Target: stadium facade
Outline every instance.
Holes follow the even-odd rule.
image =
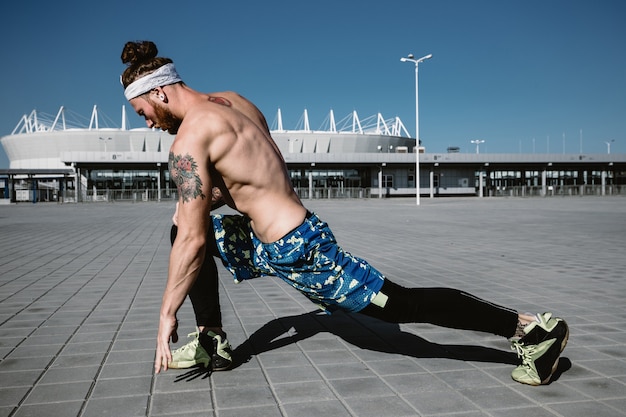
[[[306,109],[295,130],[284,130],[279,109],[271,133],[287,164],[294,188],[302,198],[380,198],[388,196],[416,196],[416,171],[419,177],[420,196],[434,197],[458,195],[479,196],[586,195],[626,194],[626,154],[498,154],[460,153],[457,148],[449,148],[447,153],[429,153],[411,137],[399,118],[386,119],[380,114],[361,120],[355,111],[336,123],[332,110],[320,130],[311,130]],[[55,116],[39,114],[35,111],[23,116],[11,134],[0,139],[10,162],[9,169],[0,170],[0,200],[5,202],[38,201],[74,202],[176,199],[176,194],[167,169],[168,153],[174,137],[166,132],[147,128],[127,129],[126,107],[122,107],[122,122],[120,127],[102,127],[98,109],[94,106],[88,125],[69,119],[63,106]]]

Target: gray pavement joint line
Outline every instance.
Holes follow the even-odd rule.
[[[271,392],[275,402],[282,416],[287,417],[287,414],[282,404],[280,403],[279,398],[271,382],[267,371],[261,361],[258,362],[264,378]],[[245,336],[246,336],[246,340],[250,338],[251,334],[247,331],[243,321],[236,308],[232,310],[239,323]],[[265,300],[259,293],[254,286],[248,283],[252,289],[262,301],[271,312],[271,309]],[[229,291],[225,291],[227,297],[232,305],[235,306],[235,301],[231,297]],[[215,414],[219,417],[219,410],[215,406]],[[212,396],[215,397],[215,393],[212,393]],[[263,280],[263,277],[259,278]],[[213,403],[217,405],[217,402]],[[217,399],[213,398],[214,401]]]
[[[359,416],[353,412],[350,407],[329,382],[321,372],[309,355],[298,345],[302,354],[306,357],[310,364],[316,371],[336,398],[352,416]],[[283,405],[280,401],[271,382],[267,371],[261,361],[259,361],[259,365],[271,391],[277,405],[282,415],[286,416],[287,415]],[[274,317],[278,319],[282,318],[276,314],[265,299],[253,285],[250,285],[252,289],[257,295],[262,302],[274,316]],[[295,300],[290,291],[288,293],[286,290],[293,287],[282,285],[282,281],[273,283],[291,298]],[[244,324],[236,310],[235,309],[235,314],[239,321],[247,338],[251,335],[245,330]],[[227,292],[227,296],[231,304],[235,305],[234,301],[231,297],[229,292]],[[285,328],[281,323],[281,327],[285,330],[285,334],[289,334],[289,329]],[[274,277],[261,277],[259,279],[271,279]]]
[[[156,387],[156,375],[153,368],[151,377],[150,388],[150,394],[147,400],[146,417],[149,417],[152,410],[152,402]],[[160,241],[159,246],[166,245],[168,246],[168,254],[170,251],[170,246],[169,234],[167,237],[163,237]],[[212,382],[210,382],[210,390],[212,398],[213,404],[216,404],[215,394],[214,390],[212,386]],[[143,278],[142,280],[142,284],[143,286]],[[142,286],[140,284],[138,288]],[[155,251],[156,254],[158,251]],[[134,296],[133,302],[135,298]],[[208,378],[209,380],[212,378]],[[156,349],[155,354],[156,356]],[[212,408],[215,409],[215,407]]]
[[[29,307],[34,303],[62,284],[74,275],[91,264],[100,257],[107,255],[107,251],[100,251],[99,255],[93,258],[90,258],[86,255],[91,251],[96,251],[98,247],[97,245],[82,244],[76,247],[84,247],[89,249],[74,256],[70,261],[54,270],[49,271],[47,275],[42,277],[37,280],[30,283],[16,292],[9,295],[9,297],[13,297],[23,291],[45,279],[48,276],[58,271],[78,259],[83,257],[87,257],[87,261],[78,269],[73,273],[50,288],[26,306],[18,311],[12,316],[8,318],[0,324],[0,326],[4,324]],[[94,277],[111,263],[107,262],[98,272],[94,273]],[[109,245],[109,248],[116,247],[116,242]],[[7,281],[7,283],[19,280],[21,276],[16,278],[12,281]],[[122,240],[125,237],[119,237],[118,242]],[[0,301],[1,302],[6,301],[8,297]],[[134,232],[130,231],[126,234],[131,234]],[[6,284],[4,282],[0,287]],[[89,242],[93,242],[92,238]],[[72,296],[76,294],[75,292]]]
[[[612,409],[624,415],[626,415],[626,411],[625,411],[614,406],[606,402],[606,399],[601,399],[603,400],[599,400],[599,402]],[[622,397],[616,397],[616,399],[622,399]],[[590,397],[590,401],[594,401],[594,399]]]
[[[64,283],[69,280],[83,269],[91,264],[94,260],[103,255],[107,251],[104,251],[94,258],[87,258],[91,260],[85,263],[84,265],[44,292],[38,297],[32,299],[30,303],[5,320],[0,325],[1,326],[8,322],[19,314],[44,297],[52,291]],[[98,273],[108,266],[116,258],[112,257],[110,261],[103,265],[101,269],[97,272],[71,295],[67,298],[65,302],[52,312],[46,319],[47,320],[60,310],[63,306],[79,293],[85,286],[97,278]],[[5,355],[5,357],[14,351],[29,337],[39,328],[39,326],[32,331],[32,332]],[[96,251],[97,245],[94,246],[90,245],[91,249],[80,254],[73,258],[72,261],[80,257],[84,257],[90,251]],[[30,286],[35,284],[41,280],[45,279],[45,275],[38,280],[33,282],[16,293],[10,296],[14,296]],[[119,254],[124,251],[125,247],[119,250]],[[58,269],[49,273],[48,275],[59,270]],[[114,245],[110,245],[110,247],[114,247]]]
[[[620,413],[626,415],[626,410],[622,410],[611,405],[605,402],[607,400],[616,399],[623,399],[623,396],[617,396],[610,398],[597,399],[592,396],[587,394],[580,389],[568,383],[568,387],[579,394],[583,399],[578,401],[574,401],[570,400],[565,401],[562,403],[569,403],[593,401],[600,402],[612,409],[614,409]],[[603,374],[598,374],[597,379],[608,379],[612,381],[617,384],[624,385],[626,389],[626,384],[620,381],[613,377],[607,376]],[[546,405],[548,406],[558,404],[562,404],[557,402]],[[588,372],[594,373],[594,371],[590,369],[586,368]],[[579,365],[584,368],[584,362],[585,361],[581,361],[583,364]]]
[[[530,262],[521,262],[520,266],[531,283],[535,282],[540,279],[555,280],[555,282],[547,282],[542,288],[539,300],[526,292],[527,287],[522,283],[517,288],[514,282],[510,281],[505,276],[503,285],[510,284],[515,290],[510,295],[503,286],[498,287],[490,293],[491,287],[484,286],[486,281],[476,284],[469,278],[461,276],[468,270],[475,270],[478,277],[485,277],[478,262],[468,262],[468,268],[464,268],[463,264],[459,264],[458,272],[450,277],[448,272],[442,271],[452,265],[448,261],[451,257],[442,256],[432,251],[427,251],[425,255],[436,255],[435,261],[431,264],[435,267],[427,269],[436,277],[440,276],[443,283],[449,283],[458,284],[461,288],[472,289],[473,293],[480,295],[483,290],[490,294],[494,294],[495,298],[491,296],[487,297],[496,301],[500,299],[509,300],[503,305],[511,305],[510,300],[513,300],[513,305],[520,303],[524,305],[540,305],[550,298],[550,304],[554,303],[557,309],[566,312],[570,310],[570,314],[563,314],[569,317],[579,336],[574,342],[576,350],[571,351],[572,359],[576,360],[578,371],[573,373],[569,377],[565,375],[558,382],[551,386],[540,388],[525,388],[508,378],[508,374],[502,370],[506,368],[499,365],[493,367],[487,366],[483,363],[470,363],[472,369],[479,369],[501,383],[497,384],[486,383],[489,387],[485,391],[479,386],[471,383],[466,389],[464,384],[460,387],[453,374],[448,376],[445,372],[455,372],[456,366],[445,366],[439,367],[436,360],[433,366],[426,366],[426,360],[408,357],[413,363],[422,364],[423,371],[432,373],[454,387],[464,395],[460,399],[476,402],[486,409],[480,415],[493,416],[508,413],[521,413],[533,410],[543,415],[560,416],[572,414],[583,415],[585,409],[592,409],[601,410],[597,413],[615,415],[625,415],[622,409],[624,397],[620,390],[626,385],[626,381],[619,381],[624,378],[619,365],[625,363],[619,350],[620,343],[623,339],[623,329],[621,325],[626,317],[620,309],[619,295],[623,288],[623,281],[620,273],[623,269],[624,259],[619,251],[624,249],[625,239],[616,244],[612,239],[608,239],[609,245],[601,233],[614,233],[626,230],[620,224],[618,214],[622,217],[626,206],[622,205],[617,211],[623,214],[612,213],[611,219],[615,222],[615,226],[606,226],[596,233],[590,235],[594,240],[594,249],[584,253],[579,250],[583,248],[576,245],[573,251],[577,253],[576,258],[570,254],[572,248],[560,250],[560,246],[567,247],[561,243],[562,238],[558,236],[539,248],[532,251],[521,251],[524,256],[532,258],[533,254],[537,254],[536,263],[541,266],[545,262],[547,266],[545,273],[541,273],[542,268],[533,266]],[[16,318],[14,324],[20,324],[22,331],[34,327],[40,329],[49,325],[53,325],[52,320],[56,320],[54,325],[64,325],[62,318],[67,315],[56,313],[58,319],[50,318],[41,324],[36,324],[41,317],[48,316],[49,312],[61,303],[65,303],[61,313],[72,314],[72,311],[80,309],[77,313],[81,316],[88,313],[90,308],[94,303],[110,280],[115,278],[118,268],[110,268],[100,274],[101,283],[106,285],[97,285],[97,294],[88,300],[95,299],[87,305],[83,303],[70,306],[65,299],[67,297],[66,290],[71,290],[70,284],[82,286],[85,279],[89,279],[89,275],[85,272],[61,288],[61,293],[54,297],[47,297],[33,305],[33,307],[45,307],[40,314],[31,314],[30,309],[21,314],[21,318]],[[278,292],[270,285],[254,285],[260,294],[265,294],[268,301],[273,308],[273,313],[286,313],[301,314],[300,307],[305,303],[310,303],[304,297],[300,297],[299,293],[295,291],[288,291],[293,297],[287,299],[282,294],[278,294],[284,302],[275,302],[267,296]],[[140,313],[141,323],[147,322],[150,318],[147,314],[153,314],[152,304],[144,304],[143,300],[147,290],[153,295],[156,288],[154,280],[146,279],[142,285],[133,304],[136,308],[128,310],[124,320],[127,325],[135,325],[134,313]],[[250,311],[242,311],[243,303],[238,303],[239,308],[231,310],[229,306],[229,321],[235,314],[231,315],[231,311],[241,314],[239,320],[248,323],[249,332],[253,333],[252,329],[261,325],[256,323],[266,319],[271,320],[271,313],[265,312],[260,300],[257,300],[255,295],[245,289],[244,293],[250,295],[251,308],[261,307],[263,320],[250,320]],[[21,308],[24,302],[30,302],[26,297],[32,295],[37,296],[41,291],[46,290],[48,286],[54,284],[56,280],[64,278],[58,273],[48,280],[25,291],[19,299],[10,300],[7,304],[6,313],[11,315],[16,308]],[[130,286],[121,281],[111,291],[100,304],[100,308],[89,316],[95,319],[97,312],[107,314],[108,308],[107,300],[112,300],[122,293],[118,292],[127,288],[132,291],[138,280],[133,278]],[[32,401],[37,394],[37,407],[45,407],[41,402],[50,402],[54,408],[55,402],[68,400],[68,398],[52,397],[42,397],[35,391],[30,393],[19,411],[13,413],[18,414],[29,411]],[[551,216],[549,221],[565,228],[563,232],[564,239],[584,238],[580,230],[572,232],[570,225],[563,220],[564,214],[559,214],[559,217]],[[425,403],[415,401],[422,397],[426,401],[435,401],[439,398],[443,399],[440,395],[423,392],[424,395],[420,394],[416,395],[408,394],[404,395],[405,400],[414,402],[416,408],[423,406],[432,412],[437,411]],[[90,342],[81,336],[89,333],[91,320],[84,323],[75,332],[72,327],[66,327],[61,336],[64,340],[66,332],[73,331],[73,339],[77,342]],[[375,366],[377,359],[377,355],[364,354],[356,348],[351,350],[362,357],[366,364],[370,364],[380,373],[386,376],[385,369],[394,369]],[[109,326],[117,323],[130,299],[130,295],[124,298],[121,304],[116,304],[117,308],[115,318],[107,327],[107,335],[111,331]],[[151,270],[159,274],[163,272],[163,255],[164,241],[156,259],[151,265]],[[22,390],[31,384],[40,384],[34,389],[46,387],[48,383],[57,381],[48,381],[39,377],[36,382],[26,381],[21,381],[18,387],[23,396]],[[505,242],[497,239],[489,244],[483,242],[479,243],[480,250],[489,250],[490,246],[499,250]],[[494,270],[509,274],[515,266],[497,261]],[[53,241],[49,240],[45,242],[37,242],[24,248],[35,254],[38,247],[43,247]],[[88,295],[95,283],[82,288],[82,292],[72,298],[81,301],[84,296]],[[101,409],[96,410],[91,407],[96,399],[96,390],[83,413],[84,417],[92,411],[104,411]],[[135,247],[128,250],[137,251],[147,233],[142,231],[141,234],[135,237]],[[429,329],[422,331],[420,326],[408,326],[411,332],[428,336],[430,331]],[[41,364],[38,370],[27,370],[35,379],[41,372],[49,372]],[[127,273],[126,277],[130,278],[130,272],[137,270],[136,276],[141,276],[140,264],[135,263]],[[116,343],[124,342],[127,330],[123,327],[119,332]],[[372,218],[364,217],[361,229],[367,229],[371,227]],[[419,243],[417,239],[404,235],[408,237],[406,245],[412,247]],[[470,334],[466,338],[462,336],[462,340],[468,339],[472,341],[483,340],[479,335]],[[520,204],[527,210],[534,210],[534,206],[530,207],[527,202],[516,200],[516,204]],[[371,217],[377,219],[382,215],[388,214],[387,210],[371,213]],[[270,364],[266,361],[267,370],[269,375],[274,376],[274,364]],[[337,210],[346,211],[346,205],[341,206],[339,202],[334,205],[329,205]],[[577,230],[582,226],[584,232],[586,220],[576,222],[575,226]],[[280,381],[273,377],[273,382],[276,383],[277,392],[282,394]],[[593,361],[604,358],[608,363],[594,366]],[[564,274],[562,268],[572,269],[574,273],[571,277]],[[530,394],[539,405],[522,399]],[[36,225],[25,230],[31,235],[36,234]],[[485,338],[486,342],[491,346],[500,346],[494,343],[494,338]],[[130,257],[118,257],[118,262],[124,265]],[[133,216],[138,223],[147,221],[144,215],[140,217]],[[565,262],[569,260],[577,260],[584,257],[584,262],[576,262],[572,265]],[[460,255],[469,256],[477,251],[462,251]],[[126,373],[117,372],[110,377],[125,377]],[[452,220],[459,220],[456,208],[451,214],[449,209],[447,214],[457,215]],[[56,338],[54,342],[63,343],[70,354],[70,346]],[[493,277],[494,281],[498,279],[497,273],[488,273],[485,275]],[[34,275],[24,278],[24,282],[39,277]],[[373,330],[384,336],[385,332],[371,326]],[[25,322],[24,327],[16,320],[25,320],[30,319],[29,323]],[[11,383],[10,390],[15,385],[11,379],[7,381],[2,380],[6,384]],[[77,268],[77,263],[67,266],[67,270]],[[605,261],[610,265],[604,271],[601,267]],[[405,260],[400,260],[400,264],[409,265],[411,261]],[[139,398],[142,408],[147,405],[143,398]],[[536,236],[535,232],[521,235],[525,237]],[[18,375],[12,370],[1,375]],[[355,407],[353,396],[346,400]],[[471,205],[485,205],[472,199]],[[459,232],[462,237],[468,230],[461,228]],[[15,285],[8,285],[4,293],[10,291]],[[159,242],[152,242],[145,246],[151,248]],[[100,225],[95,225],[97,231],[98,226],[106,227],[106,222],[100,222]],[[314,359],[316,354],[311,350],[306,350]],[[379,394],[390,396],[387,398],[394,398],[391,392]],[[446,239],[435,240],[445,246]],[[465,413],[458,411],[449,415],[464,415]],[[308,349],[308,345],[302,342],[300,348]],[[354,214],[348,214],[350,222],[354,220]],[[452,226],[448,231],[453,234],[457,231]],[[375,249],[380,242],[370,242]],[[133,347],[127,347],[125,343],[120,349],[133,349]],[[327,372],[331,381],[335,382],[334,376]],[[211,383],[214,387],[219,381],[215,378]],[[444,208],[448,200],[437,205]],[[111,355],[115,355],[118,351],[114,346]],[[321,369],[327,370],[324,365],[318,360]],[[220,415],[228,414],[226,409],[222,409]],[[611,323],[611,330],[603,327]],[[99,378],[105,375],[106,367],[105,367]],[[344,374],[337,377],[348,376],[356,376],[351,374]],[[106,247],[109,242],[102,242],[102,247]],[[238,299],[233,290],[232,299]],[[104,341],[105,345],[111,336],[107,336]],[[589,317],[587,313],[592,313],[597,317]],[[258,380],[255,384],[263,384],[263,380]],[[57,263],[51,263],[51,267],[56,268]],[[9,412],[12,408],[6,407],[5,413]],[[443,340],[448,340],[448,336],[442,335]],[[237,340],[240,336],[240,332],[237,328]],[[421,373],[421,369],[415,369],[415,373]],[[289,406],[285,403],[285,410],[290,410]],[[595,211],[590,213],[595,214],[594,219],[599,214]],[[73,256],[73,252],[67,254],[68,258]],[[28,341],[19,346],[30,345]],[[490,240],[485,236],[481,236],[485,241]],[[459,339],[453,336],[452,340],[456,342]],[[611,249],[607,252],[601,252],[606,248]],[[421,210],[421,213],[428,213],[428,210]],[[391,212],[392,215],[398,216],[397,212]],[[522,228],[514,228],[514,230],[522,231]],[[72,326],[79,324],[73,320]],[[346,409],[342,406],[345,413],[350,414]],[[605,319],[611,316],[610,323]],[[101,321],[93,320],[94,325]],[[115,398],[111,398],[106,401],[115,401]],[[82,234],[87,228],[83,228],[80,232]],[[562,286],[563,292],[557,293]],[[142,392],[149,391],[147,386]],[[232,285],[227,285],[228,289],[232,289]],[[434,333],[436,342],[438,333]],[[31,343],[37,339],[28,339]],[[493,392],[498,397],[491,397]],[[382,263],[384,269],[388,264]],[[406,380],[411,381],[410,374]],[[480,376],[478,383],[484,379]],[[386,206],[394,206],[394,204],[386,204]],[[534,278],[535,274],[542,278]],[[233,322],[235,328],[237,318]],[[52,356],[55,352],[47,352]],[[394,380],[388,379],[392,385]],[[398,386],[398,390],[402,391],[402,387]],[[616,368],[611,362],[617,363]],[[148,254],[145,249],[142,254]],[[137,307],[143,310],[137,312]],[[429,201],[424,208],[428,208]],[[607,222],[600,222],[601,226]],[[374,230],[380,232],[382,228]],[[348,247],[355,247],[351,243]],[[616,252],[610,248],[617,248]],[[439,269],[443,269],[439,276]],[[607,273],[611,275],[604,278]],[[5,330],[10,333],[10,328]],[[295,349],[297,354],[302,354]],[[525,219],[517,219],[518,222]],[[308,370],[312,374],[314,370]],[[425,374],[423,378],[429,378]],[[158,410],[152,409],[152,413]],[[406,233],[410,235],[409,229]],[[351,235],[347,237],[354,239]],[[100,265],[95,266],[97,270]],[[323,322],[321,317],[317,318]],[[15,337],[16,341],[21,339]],[[510,389],[505,391],[504,387]],[[13,273],[22,272],[20,270]],[[394,269],[389,269],[395,273]],[[18,326],[8,326],[13,328]],[[103,331],[98,329],[93,331]],[[602,348],[607,345],[607,349]],[[146,356],[142,351],[142,356]],[[503,394],[501,399],[499,394]],[[512,400],[507,400],[508,396]],[[76,404],[77,409],[80,404]],[[480,413],[476,409],[476,414]],[[475,287],[478,291],[474,292]],[[469,371],[470,367],[465,368]],[[391,249],[395,250],[393,245]],[[519,395],[510,395],[514,393]],[[56,345],[53,350],[57,349]],[[609,331],[608,335],[605,331]],[[340,347],[336,349],[344,349]]]
[[[27,309],[55,289],[60,286],[68,280],[69,280],[76,274],[89,265],[87,262],[86,264],[44,292],[39,296],[35,298],[27,305],[8,318],[0,324],[1,326],[8,322],[19,314]],[[92,278],[87,281],[72,294],[68,296],[64,303],[63,303],[50,314],[44,321],[47,320],[60,310],[88,284],[97,278],[98,272],[100,272],[114,261],[114,257],[106,264],[104,264],[100,271],[94,273]],[[41,324],[31,332],[19,343],[4,356],[6,357],[14,351],[28,338],[40,328]],[[33,285],[39,281],[39,280],[30,284]],[[78,256],[84,256],[87,252]],[[85,320],[91,316],[89,314],[85,319]],[[73,332],[70,338],[74,336]],[[40,280],[45,278],[43,276]],[[80,329],[80,326],[76,327]],[[19,291],[25,290],[23,289]]]
[[[359,416],[351,408],[323,374],[319,368],[311,358],[301,347],[298,342],[296,342],[302,354],[306,357],[310,364],[315,370],[338,401],[352,416],[357,417]],[[286,411],[283,409],[283,405],[280,401],[271,382],[267,371],[261,361],[259,361],[259,365],[278,406],[281,412],[281,414],[286,415]],[[292,287],[273,277],[261,277],[257,279],[275,279],[274,284],[281,289],[283,293],[287,294],[290,298],[295,299],[292,295],[293,291],[285,291],[291,289],[295,291]],[[282,318],[276,314],[266,300],[253,285],[250,285],[252,289],[257,295],[262,302],[274,316],[274,317],[278,319]],[[234,311],[239,320],[245,334],[248,339],[250,335],[245,329],[245,327],[238,313]],[[281,326],[285,331],[284,333],[290,337],[289,330],[281,322]],[[229,293],[228,294],[229,301],[234,305],[234,302]]]
[[[56,359],[61,351],[66,347],[64,343],[55,354],[53,358],[48,362],[40,374],[30,387],[18,402],[14,409],[9,413],[8,417],[13,417],[19,409],[23,403],[34,389]],[[69,336],[68,340],[70,340],[80,327],[77,327],[75,331]],[[33,332],[37,330],[35,329]]]
[[[300,350],[307,359],[312,367],[313,367],[329,389],[337,399],[346,409],[353,416],[358,417],[358,415],[341,396],[332,385],[329,379],[324,376],[320,369],[306,352],[300,348]],[[417,412],[414,406],[407,402],[403,396],[401,395],[391,386],[377,373],[368,366],[369,369],[393,392],[409,407]],[[346,315],[354,322],[380,340],[386,343],[376,332],[374,332],[350,315]],[[253,290],[276,318],[280,318],[272,309],[255,287],[251,285]],[[295,300],[291,291],[285,291],[293,287],[280,285],[282,281],[276,283],[285,293]],[[367,363],[361,360],[352,350],[348,349],[351,355],[359,362],[367,366]],[[326,326],[314,317],[313,317],[328,333],[332,333]],[[270,382],[266,372],[263,368],[263,372],[269,385]],[[341,343],[347,346],[347,342],[341,340]],[[428,371],[433,377],[437,377],[432,372]],[[232,298],[228,295],[229,300],[233,303]],[[285,329],[285,333],[288,333],[290,329]],[[299,346],[299,341],[295,343]],[[277,405],[281,405],[277,400]],[[248,338],[251,335],[247,334]],[[264,365],[260,364],[261,368]],[[240,319],[242,326],[243,324]],[[305,299],[304,301],[309,301]]]
[[[364,361],[360,358],[346,345],[350,344],[342,339],[340,342],[347,347],[351,355],[360,363],[364,365],[384,383],[389,388],[391,392],[394,392],[401,401],[407,406],[418,413],[414,406],[407,401],[379,374],[374,370]],[[350,407],[332,385],[329,379],[325,377],[319,368],[311,358],[308,355],[304,350],[303,352],[308,359],[329,388],[342,404],[353,416],[358,417],[358,413]],[[372,334],[377,338],[384,341],[376,332],[374,332],[365,326],[358,320],[356,320],[354,316],[347,314],[351,321],[355,323]],[[326,332],[333,333],[315,317],[312,318],[317,321],[322,328],[326,329]]]
[[[350,352],[358,361],[364,365],[386,385],[390,390],[392,392],[398,396],[407,406],[417,412],[419,411],[412,405],[395,389],[388,383],[384,377],[369,366],[367,362],[358,357],[351,349]],[[393,350],[394,346],[387,343],[385,339],[376,332],[372,330],[366,326],[352,314],[347,315],[350,319],[355,325],[360,327],[371,334],[377,339],[389,346],[390,346]],[[343,340],[340,341],[345,345],[352,345],[347,342]],[[404,357],[406,356],[399,354],[395,355]],[[322,327],[325,327],[321,322]],[[407,358],[410,359],[415,359],[413,358]]]
[[[12,236],[11,239],[11,246],[5,250],[3,246],[2,261],[7,260],[3,263],[0,263],[0,267],[2,267],[5,272],[11,271],[11,269],[5,269],[7,264],[15,263],[15,254],[20,254],[21,248],[23,245],[32,244],[31,239],[25,235],[23,239],[17,240]],[[38,241],[46,242],[50,240],[50,237],[54,237],[56,232],[54,231],[49,231],[46,235],[46,233],[39,234],[37,237]],[[48,248],[50,252],[54,251],[55,249],[49,246]]]
[[[69,336],[65,343],[63,344],[44,368],[38,378],[34,381],[32,385],[27,391],[14,409],[9,415],[8,417],[12,417],[19,409],[19,408],[35,388],[39,382],[41,380],[62,351],[66,348],[68,342],[74,337],[81,327],[89,318],[91,313],[86,316]],[[89,390],[87,396],[90,393],[98,377],[94,375],[94,382],[92,382],[92,386]],[[79,288],[73,295],[69,297],[66,303],[82,289]],[[23,340],[25,340],[33,334],[38,328],[36,328]],[[84,398],[81,410],[88,399]],[[55,312],[61,309],[65,304],[64,302]],[[99,372],[104,362],[104,358],[99,367]],[[13,351],[18,348],[23,341],[12,350]],[[111,346],[113,342],[110,343],[109,350]]]
[[[13,283],[21,279],[25,275],[29,274],[33,270],[39,269],[39,266],[35,266],[30,270],[25,272],[21,275],[14,278],[15,279],[5,281],[0,284],[0,288],[11,283]],[[83,256],[91,250],[94,250],[92,245],[88,244],[94,240],[92,239],[83,244],[78,247],[90,248],[81,253],[76,255],[73,259],[68,262],[69,263]],[[30,286],[35,284],[40,280],[46,278],[46,276],[42,276],[39,280],[31,282],[26,286],[19,290],[22,291],[26,289]],[[49,271],[47,275],[49,275],[57,271],[62,268],[68,266],[65,264],[53,270]],[[51,252],[58,250],[52,246],[54,245],[49,245],[50,251]],[[19,292],[14,293],[9,296],[13,296]],[[6,299],[0,300],[0,302],[4,301],[8,298],[4,298]],[[42,254],[38,254],[40,259]]]
[[[67,346],[66,342],[45,367],[44,370],[18,403],[18,404],[9,415],[8,417],[12,417],[37,385],[62,351]],[[108,293],[115,284],[122,276],[125,268],[111,284],[107,290],[102,296],[91,311],[80,323],[72,333],[67,340],[71,340],[81,328],[84,323],[90,318],[93,311],[97,308]],[[87,393],[79,412],[79,416],[82,414],[96,382],[99,374],[101,373],[102,367],[115,341],[115,338],[113,338],[95,376]],[[80,288],[65,301],[56,311],[60,309],[79,292],[81,291],[84,286]],[[97,274],[86,282],[88,283],[97,278]],[[36,329],[28,335],[32,335],[37,329]],[[112,257],[110,263],[116,259]],[[123,322],[123,320],[120,324],[120,328]],[[118,328],[116,335],[119,330],[119,326]],[[128,311],[125,316],[128,314]]]
[[[314,367],[322,379],[329,388],[341,403],[345,407],[356,416],[352,411],[349,405],[342,400],[341,397],[332,386],[329,381],[315,364],[308,354],[304,350],[300,349],[303,354],[307,359],[312,367]],[[391,386],[377,373],[368,366],[368,367],[374,374],[378,376],[381,381],[405,403],[411,408],[415,410],[415,408],[409,403]],[[380,340],[386,343],[384,339],[370,329],[358,320],[351,316],[347,315],[353,321]],[[252,288],[266,306],[273,314],[275,317],[279,318],[255,287],[253,285]],[[358,362],[367,366],[367,363],[362,360],[350,350],[350,353],[356,358]],[[480,410],[487,413],[487,410],[482,409],[479,405],[468,399],[473,404]],[[433,377],[439,379],[432,371],[427,370],[427,373]],[[529,401],[535,402],[532,398],[528,397]],[[473,364],[471,365],[477,369],[482,370]],[[327,329],[321,322],[320,324],[323,328]],[[442,380],[442,382],[451,387],[449,384]],[[281,285],[281,289],[287,294],[285,290]],[[346,346],[346,342],[342,340],[341,342]],[[285,333],[288,333],[289,329],[285,329]],[[229,297],[232,304],[232,299]],[[266,374],[265,370],[262,371]]]
[[[66,262],[66,265],[83,256],[88,252],[93,249],[93,245],[88,244],[97,239],[102,240],[103,236],[102,235],[96,236],[92,234],[81,234],[83,240],[73,241],[71,245],[68,243],[73,249],[78,248],[88,248],[83,252],[78,254],[68,262]],[[48,253],[55,252],[59,250],[58,245],[47,245]],[[3,286],[20,278],[20,276],[11,281],[7,281],[1,284],[0,283],[0,288]],[[115,231],[105,232],[105,236],[110,235],[115,236]],[[10,259],[14,259],[8,254],[4,253],[2,258]],[[42,241],[43,237],[39,235],[37,240]],[[17,247],[19,245],[13,245],[13,247]],[[40,254],[37,258],[42,258]],[[51,232],[52,235],[57,232]],[[108,240],[108,238],[104,238],[104,240]],[[38,269],[37,267],[32,269]],[[128,222],[131,224],[133,222]]]
[[[338,400],[353,416],[358,416],[346,402],[342,398],[340,394],[333,387],[328,378],[326,378],[314,361],[307,353],[307,352],[300,348],[300,350],[307,359],[312,367],[315,369],[318,374]],[[358,362],[366,366],[393,392],[408,406],[412,409],[418,412],[410,403],[388,383],[385,380],[381,375],[377,373],[372,369],[351,350],[348,348],[348,343],[341,339],[341,343],[347,346],[350,353]],[[350,320],[360,327],[388,345],[384,339],[350,314],[345,315],[350,318]],[[251,286],[253,290],[276,318],[280,318],[272,309],[265,299],[254,286]],[[278,285],[283,283],[280,281],[275,284],[280,287],[283,292],[289,295],[292,299],[296,298],[291,296],[292,291],[286,291],[291,288],[290,286]],[[327,332],[332,333],[327,327],[313,316],[313,319],[317,321]],[[433,377],[439,379],[431,370],[426,372]],[[482,411],[487,411],[481,409],[477,404],[473,404]],[[290,329],[285,329],[286,335]],[[229,300],[233,303],[232,299],[229,295]],[[263,370],[265,376],[267,371]],[[299,341],[295,343],[299,346]],[[266,379],[269,381],[267,375]],[[248,338],[249,334],[247,334]],[[442,380],[442,382],[446,382]],[[446,383],[446,385],[450,385]]]
[[[79,417],[83,414],[95,387],[103,367],[111,352],[121,328],[124,324],[127,317],[141,289],[142,284],[145,282],[146,278],[149,274],[149,267],[147,267],[142,277],[137,286],[130,303],[123,316],[118,326],[94,377],[89,389],[85,396],[85,399],[79,411],[78,416]],[[131,266],[133,262],[139,255],[144,253],[140,250],[135,253],[133,257],[129,261],[125,268],[120,271],[119,275],[106,291],[96,306],[92,309],[92,313],[102,302],[106,296],[117,282],[124,276],[124,272]],[[146,416],[149,416],[150,402],[152,394],[152,381],[151,383],[151,390],[147,400],[148,404],[146,411]],[[157,234],[157,230],[161,230],[161,237],[160,241],[164,240],[164,233],[161,229],[153,228],[151,235]],[[158,252],[158,244],[153,250],[149,266]],[[84,319],[87,320],[91,315],[91,313]],[[132,240],[129,245],[135,244]],[[154,373],[152,378],[154,381]]]

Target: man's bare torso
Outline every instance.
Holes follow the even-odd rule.
[[[221,92],[206,95],[207,100],[197,105],[193,112],[183,121],[178,135],[184,138],[196,136],[196,132],[209,132],[200,138],[208,150],[207,166],[212,185],[220,189],[227,205],[250,217],[253,229],[260,240],[267,242],[275,241],[300,224],[305,216],[306,210],[293,190],[283,159],[278,148],[272,139],[264,115],[250,102],[234,92]]]

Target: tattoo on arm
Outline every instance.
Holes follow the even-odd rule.
[[[188,202],[199,197],[203,199],[207,197],[202,193],[202,181],[198,173],[198,165],[189,154],[183,155],[175,155],[172,151],[169,154],[169,167],[172,178],[177,187],[183,203]]]

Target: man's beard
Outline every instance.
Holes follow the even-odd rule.
[[[182,120],[174,116],[170,111],[165,108],[160,106],[158,105],[153,105],[155,114],[157,119],[157,124],[161,130],[166,131],[172,134],[176,134],[182,122]]]

